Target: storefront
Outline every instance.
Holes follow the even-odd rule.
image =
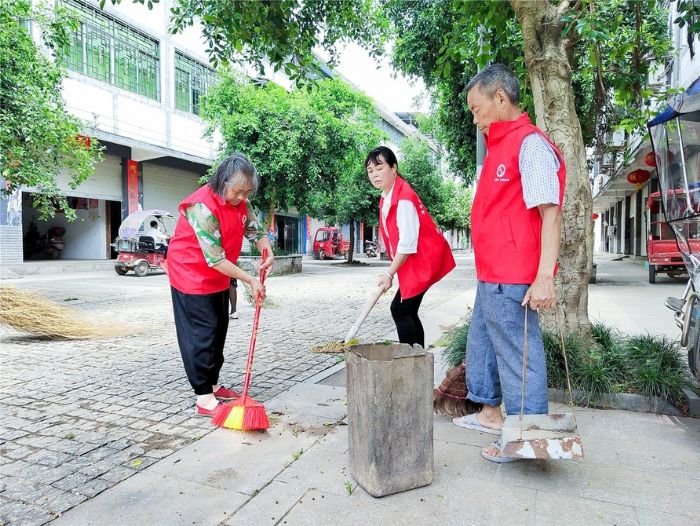
[[[177,207],[181,200],[199,187],[199,178],[207,171],[207,166],[167,157],[141,162],[129,160],[129,148],[109,144],[101,163],[96,166],[94,174],[75,189],[70,188],[68,176],[59,176],[58,186],[66,194],[69,206],[75,210],[76,219],[69,222],[64,211],[56,208],[53,216],[43,221],[37,208],[36,189],[23,190],[18,200],[21,205],[21,249],[23,261],[50,259],[112,259],[117,256],[111,244],[115,242],[120,224],[130,211],[141,209],[162,209],[177,215]],[[293,237],[293,233],[287,228],[288,235]]]

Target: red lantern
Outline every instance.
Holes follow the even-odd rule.
[[[599,214],[594,212],[593,214],[592,212],[592,216],[591,216],[594,221],[598,219],[600,217]]]
[[[648,170],[638,169],[629,173],[627,177],[627,181],[631,184],[635,185],[636,188],[639,189],[650,179],[650,173]]]
[[[76,142],[80,145],[88,149],[91,147],[91,138],[80,134],[76,136]]]
[[[644,163],[648,166],[652,167],[656,167],[656,159],[655,155],[653,151],[649,151],[644,157]]]

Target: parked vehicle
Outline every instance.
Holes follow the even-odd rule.
[[[164,270],[164,262],[167,256],[167,246],[156,242],[152,236],[145,235],[151,221],[155,220],[158,224],[161,231],[167,236],[171,236],[174,231],[175,219],[169,212],[162,210],[139,210],[131,214],[124,220],[119,228],[118,237],[113,245],[118,254],[115,264],[115,272],[120,275],[126,275],[131,269],[137,276],[142,277],[154,270]]]
[[[669,297],[664,304],[674,312],[675,321],[681,330],[680,344],[687,350],[689,367],[696,378],[700,380],[700,245],[698,241],[698,227],[700,223],[700,83],[696,83],[685,93],[677,96],[671,105],[648,124],[657,167],[660,199],[665,220],[675,236],[678,248],[690,277],[681,298]]]
[[[342,230],[337,227],[322,227],[317,230],[314,238],[313,249],[314,256],[321,260],[328,258],[343,257],[347,257],[349,250],[349,241],[344,240]]]
[[[647,200],[647,223],[649,227],[647,239],[647,253],[649,277],[649,283],[655,283],[657,273],[665,273],[670,277],[675,277],[688,273],[672,228],[667,223],[663,214],[660,192],[653,192]],[[693,251],[700,252],[700,239],[690,239]],[[693,233],[692,238],[697,237],[697,233]],[[683,192],[678,191],[679,198]]]
[[[376,242],[375,242],[371,240],[367,240],[369,241],[365,241],[365,254],[369,257],[376,257],[377,255],[377,249]]]

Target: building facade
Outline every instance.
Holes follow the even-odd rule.
[[[629,149],[633,154],[626,163],[623,159],[624,135],[620,132],[610,134],[606,147],[607,152],[594,156],[593,169],[591,175],[593,196],[595,252],[645,257],[647,253],[646,246],[650,223],[647,201],[650,194],[657,190],[655,169],[648,155],[652,150],[649,138],[641,135],[632,139]],[[673,54],[671,62],[655,74],[654,81],[657,87],[688,88],[700,75],[700,58],[692,56],[687,40],[687,28],[681,28],[672,22],[677,18],[676,3],[672,3],[669,24],[673,40]],[[639,171],[647,181],[634,184],[634,171]],[[700,54],[700,45],[696,37],[694,50]]]
[[[59,177],[58,184],[76,211],[79,220],[68,222],[60,210],[48,221],[41,221],[33,205],[34,188],[26,188],[4,199],[0,207],[4,212],[0,218],[0,263],[9,264],[47,257],[41,250],[24,246],[23,238],[33,227],[43,238],[52,227],[65,228],[62,259],[107,259],[113,255],[110,246],[116,237],[120,223],[129,213],[139,209],[162,209],[175,212],[181,199],[198,187],[198,180],[209,168],[216,157],[219,145],[217,137],[204,139],[205,124],[199,117],[199,99],[215,78],[200,40],[198,27],[190,28],[182,34],[171,35],[166,31],[170,1],[158,3],[149,11],[144,6],[125,2],[117,5],[107,2],[102,10],[97,3],[83,0],[59,0],[81,23],[71,37],[70,46],[61,57],[68,74],[63,82],[62,93],[66,110],[85,121],[84,135],[98,140],[104,147],[104,156],[89,179],[74,189],[68,185],[68,177]],[[31,28],[36,43],[40,43],[39,29],[35,26]]]
[[[85,122],[84,135],[98,140],[104,148],[104,156],[89,179],[74,189],[70,187],[68,176],[59,176],[58,183],[78,217],[76,221],[67,221],[64,213],[58,209],[53,219],[41,220],[34,206],[35,188],[24,188],[12,195],[0,198],[0,265],[10,265],[50,257],[46,246],[51,228],[64,229],[61,259],[107,259],[117,257],[111,246],[117,236],[119,226],[129,213],[139,210],[160,209],[177,215],[177,204],[199,186],[199,180],[218,158],[221,139],[216,132],[210,137],[205,136],[206,125],[199,115],[199,101],[216,80],[215,71],[210,67],[200,29],[196,24],[175,35],[168,33],[169,12],[174,0],[160,1],[150,10],[143,5],[125,2],[114,5],[109,1],[100,9],[98,0],[57,0],[75,15],[80,22],[61,58],[67,72],[61,88],[66,110]],[[275,213],[270,232],[278,251],[306,253],[311,248],[311,236],[321,222],[312,220],[295,209]],[[420,134],[388,111],[380,109],[379,127],[387,131],[392,146],[399,146],[404,136]],[[356,249],[361,250],[366,231],[373,240],[376,234],[357,223]],[[290,90],[291,82],[280,73],[269,73],[268,78]],[[37,45],[41,43],[39,28],[31,24],[30,30]],[[24,243],[28,235],[41,238],[44,244]],[[243,71],[253,77],[257,72]]]

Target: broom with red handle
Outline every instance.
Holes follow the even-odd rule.
[[[263,404],[259,403],[248,396],[248,392],[252,375],[252,367],[259,322],[262,300],[258,297],[256,303],[252,333],[248,355],[242,395],[233,401],[219,406],[212,419],[212,424],[221,427],[240,430],[263,430],[269,428],[270,424]],[[260,276],[260,283],[264,284],[266,271],[261,271]],[[262,250],[262,263],[267,259],[267,249]]]

